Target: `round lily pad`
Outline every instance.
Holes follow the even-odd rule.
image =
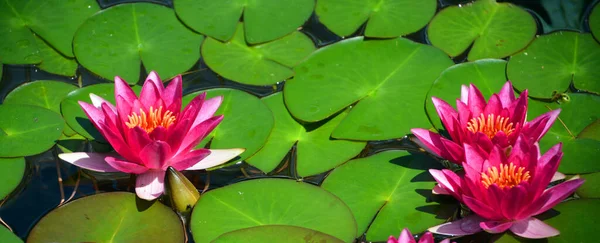
[[[319,242],[328,243],[343,243],[344,241],[327,234],[310,229],[295,226],[283,225],[265,225],[237,230],[226,233],[220,236],[213,241],[215,243],[240,242],[245,242],[251,239],[255,242],[268,242],[291,243],[315,243]]]
[[[0,200],[7,196],[11,192],[18,186],[24,174],[26,164],[23,157],[18,157],[16,158],[0,158]]]
[[[182,224],[178,216],[169,208],[158,202],[149,202],[138,199],[135,194],[123,192],[111,192],[88,196],[69,203],[52,211],[42,218],[33,228],[28,237],[27,242],[31,243],[42,242],[184,242],[185,234]]]
[[[560,235],[554,237],[548,238],[548,242],[552,243],[557,242],[563,243],[580,242],[595,242],[597,238],[596,234],[598,230],[597,226],[600,222],[600,200],[596,199],[582,199],[578,200],[573,200],[559,204],[552,209],[554,210],[548,213],[552,217],[543,221],[547,224],[550,225],[560,231]]]
[[[12,64],[33,64],[41,62],[43,55],[40,53],[41,49],[50,48],[54,48],[64,55],[69,57],[73,57],[73,53],[71,44],[75,32],[80,25],[90,16],[98,11],[99,7],[96,1],[92,0],[67,1],[61,0],[52,0],[35,2],[18,0],[5,0],[0,3],[0,35],[3,39],[0,43],[0,53],[3,63]],[[41,47],[38,45],[47,45],[43,42],[37,42],[34,33],[44,39],[51,47]]]
[[[224,41],[228,40],[233,36],[239,20],[243,13],[246,40],[252,44],[270,41],[286,35],[294,31],[306,21],[310,16],[314,7],[314,0],[286,0],[284,4],[278,0],[239,0],[223,1],[201,0],[179,0],[174,2],[174,7],[178,16],[186,25],[199,32],[218,40]]]
[[[440,119],[434,106],[431,97],[437,97],[447,102],[456,108],[455,101],[461,97],[461,85],[467,85],[472,84],[478,87],[484,96],[488,98],[494,93],[498,93],[506,82],[506,78],[505,71],[507,62],[499,59],[484,59],[476,61],[458,64],[446,69],[434,83],[426,97],[426,110],[428,115],[431,119],[432,125],[438,129],[443,128]]]
[[[54,145],[56,140],[60,137],[65,125],[63,118],[57,113],[47,109],[35,106],[27,105],[17,105],[5,104],[0,106],[0,149],[0,157],[18,157],[38,154],[49,149]]]
[[[23,243],[23,242],[20,238],[15,235],[5,227],[4,226],[0,226],[0,240],[5,243]]]
[[[457,56],[464,52],[472,45],[468,55],[470,61],[486,58],[503,58],[519,51],[527,46],[535,36],[537,27],[534,18],[524,9],[509,3],[498,3],[494,0],[479,0],[472,3],[444,8],[433,18],[428,28],[428,36],[431,44],[443,50],[451,56]]]
[[[597,157],[600,152],[600,136],[592,134],[594,129],[585,129],[600,118],[600,96],[581,93],[570,93],[558,103],[545,103],[533,100],[529,100],[528,117],[529,121],[540,115],[553,109],[561,108],[561,112],[554,124],[544,137],[540,140],[540,147],[541,151],[545,151],[557,143],[562,142],[564,155],[560,163],[559,172],[570,174],[600,172],[600,163],[597,163]]]
[[[320,49],[295,68],[296,76],[287,82],[284,91],[285,103],[293,116],[302,120],[311,122],[323,120],[355,103],[350,112],[334,130],[332,136],[336,138],[359,140],[381,140],[402,137],[413,127],[422,127],[429,124],[427,117],[423,112],[414,112],[423,110],[423,98],[439,74],[454,63],[443,52],[436,48],[418,43],[402,38],[383,40],[364,40],[360,36],[335,43]]]
[[[206,63],[211,69],[227,79],[246,84],[257,85],[270,85],[291,77],[294,73],[291,67],[296,65],[314,51],[315,47],[311,39],[300,32],[296,31],[279,39],[259,45],[251,46],[247,45],[244,37],[242,24],[239,24],[236,32],[234,36],[230,41],[224,43],[209,37],[202,46],[202,55]]]
[[[595,172],[597,173],[593,173],[580,175],[581,178],[585,180],[585,183],[578,188],[576,192],[577,195],[582,198],[600,198],[600,172]]]
[[[589,26],[591,31],[594,36],[598,41],[600,38],[600,4],[596,4],[589,17]]]
[[[50,73],[66,76],[75,76],[78,65],[74,58],[63,55],[44,42],[38,35],[35,38],[37,45],[39,49],[39,54],[43,61],[37,65],[40,69]]]
[[[421,232],[432,226],[442,223],[447,217],[436,214],[441,213],[453,213],[446,209],[456,206],[444,207],[431,201],[431,190],[435,184],[427,169],[439,167],[439,163],[424,155],[420,154],[412,155],[405,151],[392,150],[379,153],[369,157],[352,160],[334,170],[322,183],[322,187],[340,198],[352,211],[357,222],[359,235],[366,231],[366,241],[384,241],[392,234],[396,234],[406,227],[412,232]]]
[[[245,161],[266,172],[272,171],[283,159],[293,145],[297,143],[296,152],[296,166],[297,174],[302,177],[318,174],[331,169],[359,154],[366,144],[365,142],[331,139],[330,135],[333,130],[346,115],[346,111],[321,124],[316,124],[304,126],[296,121],[289,113],[284,103],[283,97],[283,93],[279,92],[262,99],[271,110],[275,118],[275,124],[267,142],[261,150]]]
[[[209,141],[211,149],[246,148],[245,152],[241,154],[239,160],[243,160],[257,152],[265,143],[272,129],[274,122],[273,115],[269,109],[261,100],[254,96],[243,91],[224,88],[218,88],[204,91],[200,91],[184,96],[183,101],[184,106],[188,104],[193,98],[203,92],[207,92],[207,99],[219,96],[223,96],[223,101],[215,115],[224,115],[222,122],[208,135],[198,147],[204,147]]]
[[[600,69],[596,68],[600,65],[600,46],[589,33],[580,33],[565,31],[561,31],[538,37],[527,49],[515,55],[508,61],[507,74],[510,80],[512,80],[516,88],[521,90],[527,88],[533,97],[550,98],[555,92],[565,92],[569,87],[572,80],[574,85],[578,89],[600,93],[600,83],[597,78],[600,76]]]
[[[91,71],[111,81],[115,76],[119,76],[132,84],[137,83],[139,78],[140,68],[142,64],[147,71],[154,70],[166,78],[173,77],[190,69],[198,60],[200,56],[199,50],[203,37],[186,28],[177,18],[171,8],[160,5],[148,3],[130,3],[120,4],[103,10],[85,21],[76,33],[73,42],[74,52],[80,64]]]
[[[202,195],[192,213],[190,228],[195,241],[199,243],[210,242],[222,234],[236,230],[265,225],[286,225],[302,227],[325,233],[347,242],[353,241],[356,235],[356,224],[348,207],[339,199],[328,192],[316,186],[291,180],[269,178],[267,179],[257,179],[241,182],[210,191]]]
[[[385,1],[367,0],[318,0],[315,11],[320,20],[329,30],[342,37],[351,35],[367,21],[365,35],[371,37],[395,37],[412,33],[417,31],[425,26],[434,15],[437,7],[437,1],[433,0],[422,0],[418,1],[406,0]]]
[[[42,107],[53,111],[60,114],[60,103],[69,93],[77,88],[76,86],[63,82],[47,80],[41,80],[23,84],[16,88],[9,93],[4,100],[4,104],[24,104]]]

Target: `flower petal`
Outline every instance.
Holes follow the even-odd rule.
[[[111,166],[105,161],[105,157],[110,155],[109,154],[89,153],[79,152],[74,153],[63,153],[58,155],[59,158],[67,162],[82,168],[94,171],[101,172],[120,172]]]
[[[511,121],[516,124],[524,124],[526,119],[527,114],[528,98],[528,91],[524,90],[520,95],[518,99],[514,101],[508,109],[509,109],[510,113]]]
[[[119,158],[114,157],[110,156],[106,156],[108,157],[105,157],[105,161],[112,167],[122,172],[136,174],[140,174],[145,172],[149,169],[144,166],[133,162],[131,162],[122,160]]]
[[[164,90],[164,86],[159,76],[155,71],[151,71],[147,77],[145,81],[146,82],[152,82],[157,89],[158,92],[161,97]]]
[[[559,184],[546,190],[539,199],[546,199],[542,206],[535,212],[534,211],[533,215],[537,215],[542,213],[550,209],[573,193],[576,189],[584,183],[584,179],[572,179]],[[551,195],[548,197],[544,195]]]
[[[118,76],[116,76],[114,82],[115,80],[115,97],[121,96],[122,97],[129,103],[133,103],[135,99],[137,101],[137,97],[131,88],[123,79]]]
[[[456,126],[455,121],[458,121],[458,114],[454,109],[453,107],[443,100],[440,99],[432,96],[432,100],[438,114],[444,126],[448,131],[449,135],[455,133],[454,129]]]
[[[442,186],[438,184],[439,185],[435,185],[432,190],[432,194],[439,195],[451,195],[449,191],[447,190]]]
[[[509,229],[513,224],[512,220],[507,222],[501,221],[485,221],[480,223],[480,227],[487,232],[494,234],[501,233]]]
[[[246,150],[242,148],[234,148],[232,149],[210,149],[210,154],[205,158],[200,161],[194,165],[185,170],[198,170],[210,168],[227,162],[236,157]]]
[[[461,96],[460,101],[461,101],[466,104],[467,102],[468,104],[468,98],[469,88],[465,85],[461,85]]]
[[[152,169],[158,169],[165,170],[169,166],[168,162],[171,157],[171,149],[168,143],[161,141],[153,141],[145,146],[140,152],[139,155],[141,160],[147,168]]]
[[[89,95],[93,105],[97,108],[101,108],[102,104],[105,103],[106,103],[111,110],[115,113],[116,113],[116,107],[112,104],[101,97],[92,93],[89,94]]]
[[[218,96],[207,100],[205,100],[196,117],[192,126],[193,127],[207,120],[212,117],[218,109],[221,104],[223,100],[223,96]]]
[[[99,129],[98,124],[98,122],[103,121],[105,118],[104,114],[101,109],[98,108],[93,105],[86,103],[82,101],[78,101],[79,104],[89,119],[93,124],[97,128]]]
[[[186,170],[191,167],[195,165],[207,157],[212,152],[208,149],[196,149],[198,150],[194,150],[187,153],[183,153],[176,157],[171,160],[171,166],[175,168],[177,171],[181,171]]]
[[[560,113],[561,109],[556,109],[543,114],[537,117],[531,121],[525,123],[521,132],[531,139],[535,141],[539,141],[545,134],[550,128],[558,117]]]
[[[498,94],[498,96],[502,105],[503,108],[509,107],[512,102],[516,99],[514,93],[512,85],[510,81],[507,81],[503,86]]]
[[[500,210],[499,210],[492,208],[479,200],[469,196],[463,194],[462,197],[463,201],[467,207],[480,216],[490,220],[502,220],[503,218],[502,214],[501,214]]]
[[[551,237],[559,235],[560,233],[559,231],[550,226],[538,219],[531,216],[530,218],[518,221],[513,223],[512,227],[509,228],[513,233],[519,236],[526,238],[535,239],[539,239]]]
[[[160,95],[158,89],[153,82],[145,82],[142,88],[139,99],[145,111],[147,111],[152,107],[156,109],[163,105],[161,100],[160,102]]]
[[[470,83],[469,89],[468,100],[467,104],[471,111],[474,116],[479,116],[479,114],[483,113],[486,105],[486,103],[485,99],[480,91],[475,85],[471,84]]]
[[[223,117],[222,115],[214,117],[207,120],[196,126],[191,128],[181,143],[178,150],[176,154],[189,151],[199,143],[222,121]]]
[[[148,200],[153,200],[157,198],[164,193],[164,183],[165,171],[159,170],[150,170],[145,173],[138,175],[136,179],[136,193],[141,199]]]
[[[555,182],[566,178],[565,174],[559,172],[555,172],[555,173],[552,178],[551,181],[551,182]]]
[[[459,195],[461,185],[460,184],[460,178],[453,172],[449,170],[442,170],[430,169],[429,172],[432,176],[439,184],[441,188],[445,189],[446,192],[455,197],[459,200],[461,199]]]
[[[406,228],[404,228],[401,232],[400,236],[398,238],[397,242],[402,243],[415,243],[415,240],[411,232]]]
[[[446,223],[429,228],[428,231],[437,234],[455,236],[461,236],[474,234],[478,232],[482,231],[480,224],[484,219],[474,214],[463,218],[459,220]]]
[[[446,139],[442,137],[438,134],[425,129],[415,128],[410,131],[428,148],[436,155],[445,159],[451,160],[454,163],[460,163],[464,155],[460,146],[451,141]]]
[[[162,95],[162,98],[165,103],[166,107],[176,115],[181,111],[182,99],[182,79],[181,75],[178,75],[172,79],[169,84],[166,88]]]
[[[426,232],[420,237],[419,242],[420,243],[434,243],[434,239],[432,233],[430,232]]]

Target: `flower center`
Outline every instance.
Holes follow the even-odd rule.
[[[480,132],[484,133],[486,135],[491,139],[495,136],[497,132],[501,131],[508,136],[509,135],[514,132],[513,123],[509,122],[509,118],[504,117],[500,116],[496,116],[493,114],[489,114],[486,119],[482,113],[479,117],[472,118],[467,124],[467,129],[473,133]]]
[[[143,129],[148,133],[151,133],[156,127],[161,126],[167,128],[172,125],[173,125],[176,119],[172,112],[167,110],[163,114],[162,106],[157,109],[150,107],[148,114],[141,109],[140,110],[139,114],[133,113],[127,117],[129,121],[125,124],[130,128],[138,126]]]
[[[485,172],[481,172],[481,183],[485,186],[486,190],[490,185],[495,184],[502,189],[507,188],[511,188],[519,184],[524,181],[529,181],[530,177],[529,171],[525,171],[525,167],[516,167],[512,162],[508,165],[504,164],[499,166],[500,167],[499,171],[497,167],[491,167]]]

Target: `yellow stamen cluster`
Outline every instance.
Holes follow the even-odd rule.
[[[516,167],[512,162],[508,165],[504,164],[499,166],[500,170],[496,167],[491,167],[485,172],[481,172],[481,183],[485,186],[486,190],[490,185],[495,184],[502,189],[507,188],[511,188],[519,184],[524,181],[529,181],[530,177],[529,171],[525,171],[525,167]]]
[[[172,112],[167,110],[163,114],[162,106],[157,109],[150,107],[148,114],[140,108],[139,114],[133,113],[127,117],[129,121],[125,124],[130,128],[138,126],[146,131],[147,133],[151,133],[156,127],[161,126],[167,128],[172,125],[173,125],[176,119]]]
[[[478,117],[472,118],[467,124],[467,130],[468,130],[474,133],[481,132],[488,136],[491,140],[495,136],[497,132],[501,131],[508,136],[509,135],[514,132],[513,123],[509,122],[509,118],[504,117],[500,116],[495,116],[494,114],[490,114],[485,118],[484,114],[482,114]]]

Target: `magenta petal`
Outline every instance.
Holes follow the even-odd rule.
[[[398,238],[397,242],[402,243],[414,243],[415,241],[411,232],[406,228],[404,228],[401,232],[400,236]]]
[[[135,99],[137,101],[137,97],[129,85],[122,79],[118,76],[116,76],[114,82],[115,80],[115,97],[121,96],[122,97],[129,103],[133,103]]]
[[[584,183],[584,179],[571,179],[573,180],[568,180],[544,191],[544,192],[540,198],[547,198],[541,207],[537,211],[532,214],[537,215],[542,213],[550,209],[573,193],[576,189]],[[544,195],[551,195],[548,197]]]
[[[144,165],[150,169],[158,169],[165,170],[169,166],[168,162],[171,157],[171,150],[170,145],[163,141],[153,141],[147,145],[141,150],[139,154],[140,158]]]
[[[77,152],[75,153],[63,153],[58,155],[60,159],[79,167],[90,170],[100,172],[120,172],[111,166],[105,161],[105,156],[111,156],[107,154],[91,153]]]
[[[442,186],[438,184],[439,185],[435,185],[432,190],[432,194],[439,195],[451,195],[451,193]]]
[[[387,242],[388,243],[398,243],[398,240],[393,236],[389,236]]]
[[[210,154],[205,158],[199,161],[195,164],[185,170],[200,170],[210,168],[225,163],[238,156],[245,151],[245,149],[239,148],[234,148],[232,149],[210,149]]]
[[[180,118],[181,120],[185,119],[189,119],[192,120],[196,118],[197,116],[202,107],[204,102],[205,102],[206,94],[207,93],[203,92],[195,97],[186,105],[181,114]]]
[[[460,163],[464,155],[460,146],[449,140],[445,139],[438,134],[425,129],[416,128],[410,130],[420,141],[424,146],[430,150],[436,155],[446,159],[450,160],[455,163]]]
[[[181,171],[186,170],[191,167],[197,164],[207,157],[211,152],[210,150],[206,149],[197,149],[199,150],[194,150],[187,153],[184,153],[179,156],[175,158],[173,158],[173,162],[171,164],[177,171]]]
[[[465,158],[465,163],[469,164],[477,173],[481,173],[483,170],[484,161],[487,159],[488,155],[482,150],[479,147],[470,145],[471,144],[464,144]]]
[[[445,191],[455,194],[459,191],[460,186],[458,183],[458,186],[456,182],[453,177],[452,179],[451,177],[447,177],[447,174],[453,174],[457,177],[452,171],[448,171],[448,173],[444,173],[442,170],[430,169],[429,172],[432,176],[441,186]],[[460,183],[460,178],[459,181]]]
[[[513,123],[524,124],[526,119],[528,102],[528,91],[524,90],[520,95],[518,99],[516,100],[509,106],[510,116]]]
[[[82,108],[91,122],[99,129],[98,124],[99,121],[103,121],[105,118],[104,113],[93,105],[80,101],[78,103]]]
[[[97,108],[99,108],[103,105],[101,104],[107,104],[109,108],[114,112],[112,113],[116,113],[116,107],[112,104],[101,97],[92,93],[89,94],[89,95],[93,105]]]
[[[484,112],[484,114],[487,118],[487,115],[492,114],[497,115],[501,112],[502,108],[502,105],[499,97],[495,94],[493,94],[490,98],[488,102],[485,107]]]
[[[429,228],[428,231],[438,234],[454,236],[461,236],[474,234],[478,232],[482,231],[480,224],[484,219],[476,215],[470,215],[459,220],[446,223],[436,226]]]
[[[512,102],[516,99],[514,93],[512,85],[510,81],[507,81],[503,86],[498,94],[498,96],[502,105],[503,108],[509,107]]]
[[[486,105],[486,103],[485,99],[480,91],[477,87],[472,84],[470,84],[469,89],[468,100],[467,104],[469,107],[471,111],[474,116],[479,116],[479,114],[483,113]]]
[[[469,196],[463,194],[462,197],[464,203],[474,212],[482,217],[483,217],[490,220],[499,220],[503,219],[503,215],[502,217],[500,210],[492,208],[479,200]]]
[[[145,82],[142,88],[139,99],[144,109],[144,110],[148,111],[151,107],[158,109],[161,105],[159,101],[160,97],[160,95],[158,89],[153,82]]]
[[[155,86],[156,87],[159,94],[160,95],[162,94],[164,90],[164,86],[159,76],[155,71],[151,71],[147,77],[145,81],[146,82],[152,82]]]
[[[453,107],[443,100],[439,99],[435,97],[432,97],[432,100],[438,114],[441,120],[445,127],[448,131],[448,133],[452,134],[456,132],[453,130],[456,126],[453,122],[458,120],[458,114],[454,109]]]
[[[132,151],[135,151],[135,153],[138,153],[152,141],[148,135],[145,130],[137,126],[127,130],[128,134],[127,139],[128,144]]]
[[[528,202],[527,194],[528,192],[526,188],[522,185],[517,185],[517,186],[510,188],[503,198],[498,199],[502,201],[501,205],[501,209],[503,214],[505,218],[510,219],[517,219],[518,216],[521,210],[524,210]]]
[[[119,131],[115,131],[110,129],[104,122],[99,122],[98,128],[102,134],[109,143],[118,154],[127,160],[132,161],[138,161],[139,158],[137,154],[133,153],[133,152],[129,146],[124,140]]]
[[[136,193],[141,199],[148,200],[153,200],[157,198],[164,193],[164,183],[165,171],[159,170],[150,170],[145,173],[138,175],[136,179]]]
[[[223,96],[218,96],[204,101],[201,108],[196,117],[192,126],[193,127],[207,120],[212,117],[218,109],[221,104],[223,100]]]
[[[223,118],[222,114],[221,116],[217,116],[209,119],[194,127],[192,127],[183,140],[176,154],[178,154],[182,152],[186,152],[192,149],[199,143],[220,123]]]
[[[539,141],[551,127],[554,123],[560,113],[561,109],[557,109],[552,111],[545,113],[537,117],[531,121],[525,123],[522,129],[522,133],[535,141]]]
[[[419,240],[419,243],[434,243],[434,239],[432,233],[430,232],[425,232],[421,237]]]
[[[108,156],[106,158],[105,156],[105,161],[112,167],[122,172],[136,174],[140,174],[145,172],[149,169],[141,165],[131,162],[125,161],[114,157]]]
[[[172,151],[178,151],[179,147],[183,141],[183,140],[189,132],[192,123],[190,119],[186,119],[178,122],[173,126],[169,128],[167,132],[168,136],[166,137],[166,141],[168,142],[171,147]]]
[[[480,223],[480,227],[487,232],[494,234],[501,233],[507,230],[513,225],[512,221],[505,222],[501,221],[485,221]]]
[[[177,115],[181,111],[182,99],[182,79],[181,75],[178,75],[172,79],[169,84],[164,91],[162,97],[168,109],[172,111]]]
[[[512,227],[509,228],[513,233],[519,236],[526,238],[535,239],[539,239],[551,237],[559,235],[560,233],[559,231],[548,225],[540,220],[533,217],[518,221],[513,223]]]

